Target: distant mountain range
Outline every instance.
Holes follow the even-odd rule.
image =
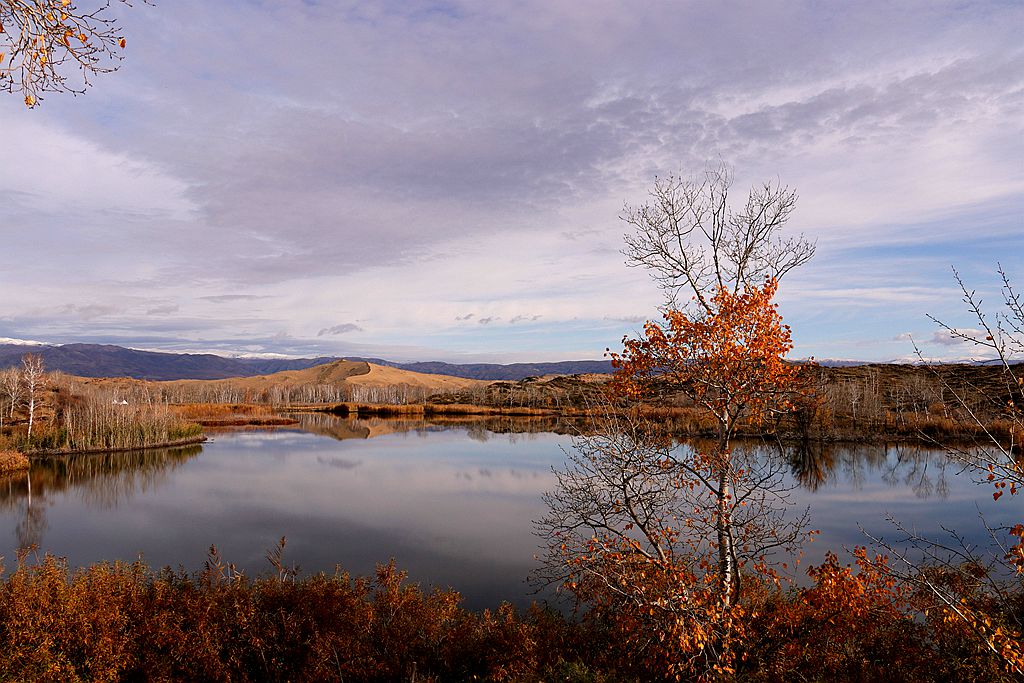
[[[84,344],[46,345],[0,344],[0,368],[18,366],[24,353],[36,353],[42,356],[47,369],[85,377],[128,377],[147,380],[222,379],[270,374],[287,370],[300,370],[334,361],[341,357],[326,357],[290,359],[236,358],[207,354],[193,354],[143,351],[112,345]],[[375,358],[345,358],[359,360],[421,373],[440,374],[471,379],[513,381],[546,374],[611,373],[611,361],[568,361],[548,363],[482,364],[455,364],[440,362],[399,363]]]
[[[84,377],[126,377],[151,380],[218,379],[264,375],[289,370],[300,370],[342,359],[338,357],[324,357],[289,359],[241,358],[216,355],[143,351],[113,345],[83,344],[48,345],[0,343],[0,368],[18,366],[24,353],[38,353],[43,357],[46,368]],[[458,364],[437,361],[400,363],[377,358],[343,357],[349,360],[363,361],[410,371],[471,379],[516,381],[529,377],[553,374],[606,374],[612,372],[611,362],[607,360],[587,360],[535,363],[491,364],[486,363]],[[834,359],[817,359],[820,366],[843,367],[873,364],[865,361]],[[984,365],[992,361],[964,361],[971,364]],[[893,362],[910,363],[906,360]]]
[[[19,365],[23,354],[31,352],[42,356],[46,368],[84,377],[126,377],[153,380],[202,379],[220,379],[268,374],[286,370],[298,370],[329,362],[337,358],[287,359],[232,358],[209,354],[183,354],[135,350],[113,345],[81,344],[68,344],[60,346],[0,344],[0,368]]]

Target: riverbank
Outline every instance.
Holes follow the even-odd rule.
[[[207,441],[209,437],[203,434],[165,441],[126,446],[93,448],[86,448],[74,450],[48,449],[39,449],[27,451],[24,456],[30,459],[104,453],[119,453],[167,448],[173,448],[199,444]]]

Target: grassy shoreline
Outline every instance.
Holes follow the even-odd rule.
[[[804,427],[783,422],[768,428],[744,428],[735,436],[748,438],[775,437],[788,441],[803,440],[824,443],[876,443],[893,442],[929,445],[938,442],[960,444],[968,444],[977,439],[985,440],[992,436],[1009,439],[1012,425],[996,419],[982,425],[961,422],[940,416],[897,417],[889,415],[879,420],[849,420],[833,418]],[[584,420],[604,414],[604,410],[572,407],[547,408],[507,407],[460,403],[376,404],[347,402],[343,403],[294,405],[280,408],[285,413],[327,413],[343,417],[407,417],[416,418],[449,417],[502,417],[545,418],[565,420]],[[714,426],[694,408],[645,405],[638,410],[641,416],[679,436],[694,437],[713,437],[716,433]]]
[[[107,453],[118,453],[165,448],[173,448],[207,442],[209,438],[205,433],[199,435],[161,442],[149,443],[144,445],[103,448],[89,448],[74,450],[48,449],[39,449],[26,451],[23,455],[30,459],[57,457],[72,455]]]

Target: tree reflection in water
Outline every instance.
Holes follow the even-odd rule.
[[[877,471],[881,480],[893,488],[906,486],[919,498],[947,497],[950,491],[949,472],[949,461],[944,452],[931,448],[908,444],[828,443],[810,440],[783,445],[782,450],[789,463],[793,477],[804,488],[813,492],[824,486],[835,485],[841,481],[854,490],[860,489],[869,478],[868,471]]]
[[[103,509],[113,508],[139,494],[154,490],[166,480],[170,472],[202,452],[202,445],[192,445],[179,448],[63,456],[34,460],[28,471],[8,476],[0,481],[0,511],[7,510],[16,511],[17,522],[15,530],[19,551],[40,545],[48,526],[46,510],[55,494],[74,490],[81,499],[92,507]]]
[[[946,497],[950,493],[949,461],[944,452],[931,447],[908,444],[878,444],[806,440],[782,442],[776,439],[738,441],[734,447],[742,457],[768,458],[787,464],[793,480],[802,488],[813,493],[820,488],[842,484],[854,490],[860,489],[871,479],[870,472],[876,472],[881,480],[892,487],[906,486],[919,498]],[[341,417],[324,413],[299,414],[300,428],[337,439],[368,439],[393,433],[416,433],[421,435],[438,430],[461,429],[474,441],[485,442],[495,434],[505,435],[514,440],[516,436],[547,432],[563,434],[577,434],[587,430],[587,420],[555,417],[481,416],[433,416],[429,418],[357,417]],[[695,449],[713,447],[713,442],[699,438],[686,438],[682,442]]]

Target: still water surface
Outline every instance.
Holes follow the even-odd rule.
[[[299,564],[304,572],[333,571],[337,565],[358,575],[372,572],[375,563],[392,558],[421,584],[453,587],[464,594],[466,607],[478,609],[506,600],[522,605],[534,598],[526,581],[539,548],[531,523],[545,512],[541,494],[553,486],[551,467],[562,463],[571,438],[548,432],[495,433],[489,429],[536,430],[536,424],[514,422],[446,424],[375,419],[364,421],[315,415],[304,417],[303,429],[227,432],[202,445],[182,449],[80,456],[34,463],[30,474],[0,479],[0,552],[11,566],[17,548],[34,544],[79,566],[103,560],[142,558],[152,566],[200,567],[213,543],[227,560],[254,574],[269,569],[264,553],[282,536],[287,536],[286,560]],[[955,528],[980,541],[985,537],[977,515],[984,511],[991,525],[1021,516],[1017,500],[992,504],[990,488],[977,486],[938,451],[907,447],[861,446],[832,448],[791,458],[795,503],[811,506],[812,526],[822,533],[807,550],[805,562],[819,562],[826,549],[866,543],[860,527],[877,534],[894,534],[886,513],[926,533],[941,533],[940,525]]]

